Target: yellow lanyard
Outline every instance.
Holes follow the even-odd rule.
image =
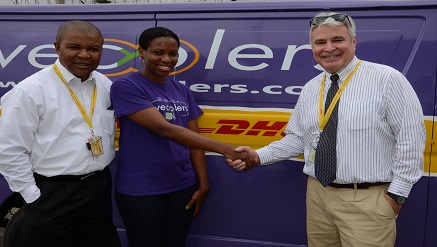
[[[327,123],[331,115],[334,108],[345,88],[360,65],[362,60],[358,60],[358,62],[354,69],[349,74],[346,78],[342,85],[337,92],[329,106],[325,114],[324,93],[324,84],[326,76],[325,74],[323,77],[321,83],[320,93],[319,108],[319,122],[320,130],[323,130]]]
[[[68,84],[61,72],[56,64],[53,64],[53,68],[55,72],[66,86],[68,89],[76,105],[89,127],[91,131],[91,133],[94,137],[94,134],[92,122],[92,118],[96,104],[96,100],[97,94],[96,85],[94,85],[93,94],[92,92],[90,111],[90,115],[89,117],[84,107],[81,103],[79,99],[71,88]]]

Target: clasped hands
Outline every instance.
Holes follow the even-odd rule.
[[[230,166],[234,168],[237,171],[245,171],[256,166],[256,165],[260,164],[260,160],[258,155],[254,150],[247,146],[240,146],[226,154],[225,153],[226,160]]]

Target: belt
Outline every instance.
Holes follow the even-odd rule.
[[[389,182],[377,182],[375,183],[357,183],[345,184],[341,184],[333,183],[329,184],[330,187],[339,188],[359,189],[368,189],[369,187],[376,186],[385,185],[391,183]]]
[[[95,177],[107,169],[107,167],[101,171],[95,171],[87,174],[77,175],[60,175],[49,177],[44,176],[37,173],[34,173],[35,178],[38,178],[46,180],[66,181],[83,181],[91,179]]]

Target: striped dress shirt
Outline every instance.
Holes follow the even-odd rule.
[[[389,66],[363,61],[340,97],[339,103],[337,143],[337,170],[335,183],[344,184],[370,182],[391,182],[388,191],[398,195],[408,197],[412,187],[421,177],[423,173],[423,160],[426,135],[422,108],[413,88],[405,77],[398,71]],[[303,153],[305,161],[303,172],[310,176],[315,177],[314,163],[308,160],[315,141],[320,134],[320,130],[318,118],[318,109],[322,77],[326,75],[324,96],[325,100],[331,83],[329,79],[331,74],[324,72],[308,82],[303,89],[285,130],[285,137],[257,150],[262,165],[270,164],[296,156]],[[348,65],[337,73],[340,77],[339,82],[340,87],[346,78],[356,66],[359,60],[355,57]]]

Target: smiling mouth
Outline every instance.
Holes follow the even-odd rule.
[[[341,55],[333,55],[331,56],[325,56],[322,58],[329,59],[333,59],[338,57]]]
[[[91,64],[83,63],[76,63],[76,66],[81,67],[89,67],[90,65]]]
[[[173,68],[171,66],[161,65],[157,66],[162,70],[167,71],[171,70]]]

